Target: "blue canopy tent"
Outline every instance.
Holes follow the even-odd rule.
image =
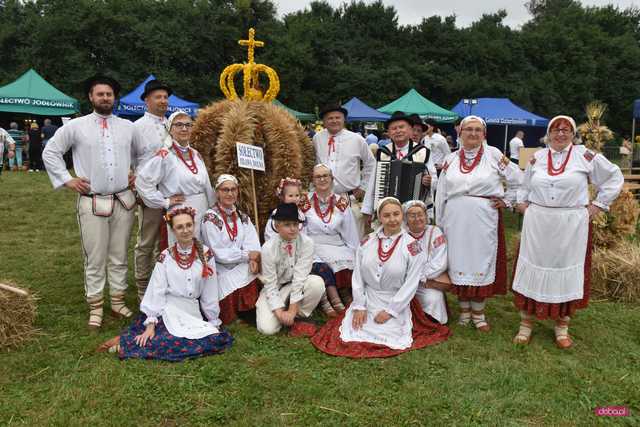
[[[386,121],[390,116],[389,114],[383,113],[367,105],[356,97],[354,97],[346,103],[341,106],[348,111],[347,122],[360,121]]]
[[[117,106],[114,110],[114,113],[119,116],[142,116],[146,110],[145,102],[140,99],[140,95],[144,92],[144,88],[147,82],[155,79],[155,76],[151,74],[139,85],[130,93],[120,98]],[[191,116],[194,117],[197,113],[199,106],[197,103],[191,102],[178,97],[172,94],[169,98],[169,105],[167,114],[170,114],[179,109],[183,110]]]
[[[525,110],[517,105],[507,98],[479,98],[473,99],[460,100],[451,110],[463,117],[470,115],[475,115],[483,118],[488,125],[504,125],[505,127],[503,152],[506,152],[508,131],[510,125],[542,127],[546,127],[549,120]]]

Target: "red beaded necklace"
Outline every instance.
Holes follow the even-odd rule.
[[[390,247],[388,251],[384,251],[382,245],[382,238],[381,240],[378,236],[378,257],[380,261],[384,263],[385,262],[391,257],[397,246],[402,236],[402,234],[400,234],[393,243],[391,247]]]
[[[172,249],[173,257],[180,268],[186,270],[190,268],[194,262],[196,258],[196,248],[194,243],[189,254],[190,255],[182,255],[178,250],[178,243],[176,243]]]
[[[321,211],[318,198],[316,193],[314,193],[313,198],[314,210],[323,223],[327,224],[331,222],[333,210],[334,202],[334,198],[332,195],[329,199],[327,210],[324,212]]]
[[[238,234],[238,228],[236,211],[233,211],[231,215],[231,219],[233,222],[233,228],[230,227],[227,220],[228,216],[222,207],[218,203],[219,212],[220,212],[228,235],[231,241],[235,241]]]
[[[572,153],[573,145],[571,145],[566,158],[559,167],[560,168],[555,168],[553,165],[551,150],[552,149],[548,149],[547,160],[547,169],[548,175],[552,176],[556,176],[562,174],[565,170],[569,160],[571,153]]]
[[[464,174],[468,174],[476,168],[480,161],[484,150],[483,146],[481,146],[473,160],[471,164],[468,167],[465,162],[464,150],[461,148],[459,151],[459,164],[460,172]]]
[[[194,175],[197,175],[198,171],[198,169],[193,151],[191,148],[187,148],[190,155],[190,162],[187,161],[184,157],[179,147],[174,143],[173,146],[175,152],[178,157],[187,167]]]
[[[408,233],[416,240],[420,240],[425,235],[426,229],[418,236],[416,236],[411,232]]]

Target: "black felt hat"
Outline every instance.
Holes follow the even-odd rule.
[[[274,214],[272,214],[271,218],[276,221],[285,221],[302,222],[299,217],[298,212],[298,206],[294,203],[282,203],[278,205],[276,210]]]
[[[413,121],[413,125],[420,125],[422,128],[423,132],[427,130],[428,128],[427,123],[424,122],[417,113],[414,113],[409,116]]]
[[[102,84],[108,85],[112,88],[115,97],[118,97],[121,89],[121,85],[114,79],[108,76],[101,74],[96,74],[88,79],[84,82],[85,94],[89,94],[95,85]]]
[[[348,111],[340,105],[338,104],[332,104],[324,106],[321,110],[319,114],[321,119],[327,114],[331,112],[341,112],[344,116],[345,120],[346,119],[348,115]]]
[[[385,123],[385,129],[388,129],[389,125],[394,122],[397,121],[405,121],[411,126],[413,126],[414,122],[410,115],[408,115],[401,111],[395,111],[391,116]]]
[[[159,81],[154,79],[155,80],[151,80],[145,84],[144,92],[141,94],[140,98],[144,101],[147,96],[152,92],[156,90],[165,90],[170,97],[173,92],[171,88],[167,85]]]

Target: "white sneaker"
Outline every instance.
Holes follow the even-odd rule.
[[[28,173],[29,172],[34,172],[34,170],[33,169],[29,169]]]

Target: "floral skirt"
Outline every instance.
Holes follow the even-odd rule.
[[[154,359],[174,362],[178,362],[187,359],[222,353],[233,344],[233,338],[225,329],[217,334],[213,334],[200,339],[190,339],[172,336],[164,325],[162,318],[158,319],[155,330],[155,335],[144,347],[140,347],[135,341],[135,337],[143,333],[145,329],[144,322],[147,316],[141,313],[126,330],[120,336],[120,347],[119,356],[122,360],[131,358],[146,359]]]
[[[451,333],[448,327],[439,324],[430,320],[423,311],[418,300],[413,298],[410,305],[412,320],[412,334],[413,342],[411,347],[401,350],[393,349],[384,345],[365,342],[345,342],[340,337],[340,327],[343,321],[346,311],[342,313],[337,317],[329,320],[311,339],[312,344],[319,350],[330,355],[353,358],[382,358],[395,356],[405,352],[422,348],[446,341]]]
[[[317,262],[313,264],[312,269],[310,274],[313,274],[321,277],[325,283],[325,287],[333,286],[339,289],[351,289],[352,270],[345,269],[335,273],[333,271],[327,263],[321,263]]]

